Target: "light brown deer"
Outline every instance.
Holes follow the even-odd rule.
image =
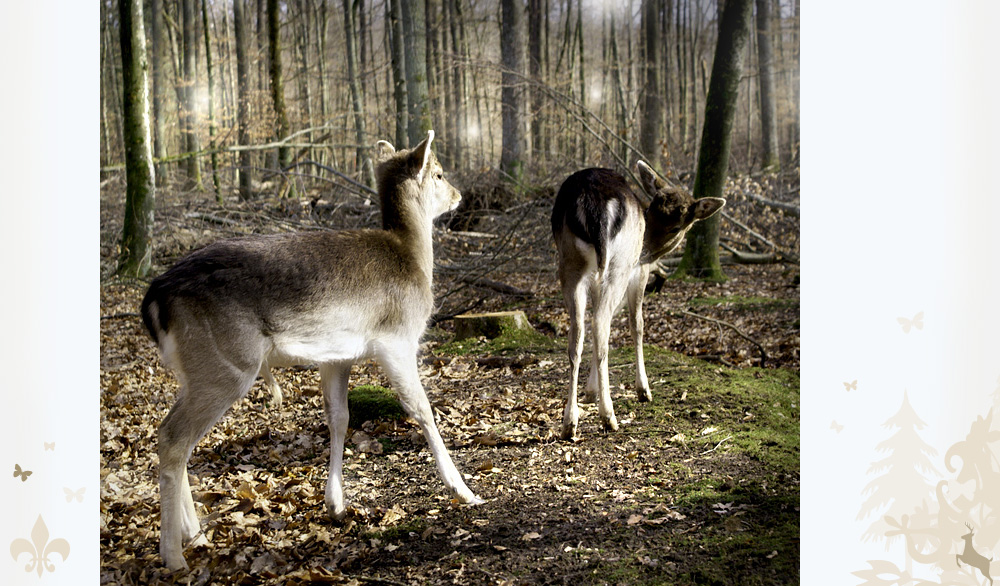
[[[976,551],[972,541],[974,533],[971,525],[965,523],[970,532],[960,537],[965,541],[964,551],[960,554],[956,554],[956,564],[961,567],[959,562],[963,562],[970,566],[977,568],[990,583],[992,586],[993,580],[990,575],[990,565],[992,560],[987,558]]]
[[[434,134],[429,131],[427,139],[409,151],[397,152],[387,141],[376,144],[378,192],[381,200],[382,230],[322,231],[238,238],[219,241],[189,255],[153,281],[142,303],[142,316],[164,359],[175,371],[181,383],[176,401],[159,428],[161,519],[160,553],[169,569],[184,568],[183,540],[204,543],[185,468],[194,446],[234,402],[246,394],[262,367],[319,364],[326,416],[331,438],[329,473],[324,500],[333,519],[342,519],[347,512],[342,483],[343,447],[348,424],[348,380],[351,364],[373,356],[381,365],[407,413],[420,425],[446,487],[463,503],[483,503],[466,485],[451,459],[434,422],[432,410],[418,376],[417,346],[434,305],[431,283],[433,266],[432,223],[438,215],[456,208],[462,196],[443,176],[442,168],[430,148]]]
[[[617,430],[618,426],[610,396],[608,372],[608,345],[611,318],[627,296],[630,328],[636,351],[635,390],[640,401],[652,400],[645,369],[642,342],[643,332],[642,299],[652,263],[678,246],[693,223],[711,216],[726,204],[723,198],[703,198],[696,200],[684,190],[668,183],[640,160],[637,169],[643,186],[653,197],[648,204],[634,193],[623,176],[612,170],[595,168],[578,171],[565,180],[557,194],[551,220],[559,261],[559,276],[570,321],[568,354],[571,368],[570,389],[563,416],[562,437],[567,440],[576,436],[578,424],[577,386],[583,343],[583,322],[588,296],[592,305],[593,356],[586,391],[586,400],[597,400],[600,417],[606,429]]]

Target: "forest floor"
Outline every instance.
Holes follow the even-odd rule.
[[[315,368],[274,369],[286,400],[277,408],[260,382],[199,442],[190,459],[191,482],[209,545],[184,551],[191,570],[168,573],[160,561],[156,429],[172,404],[178,382],[162,364],[136,313],[147,283],[112,278],[124,196],[120,181],[102,185],[101,396],[101,584],[179,583],[200,584],[798,584],[799,550],[799,303],[797,264],[727,265],[724,283],[671,280],[644,300],[646,364],[654,401],[640,404],[634,394],[634,356],[623,311],[613,322],[610,376],[619,432],[602,432],[595,406],[583,404],[578,441],[557,438],[568,383],[567,322],[556,280],[548,217],[554,191],[544,190],[518,204],[501,206],[436,232],[436,293],[440,308],[420,350],[421,375],[443,437],[469,485],[487,503],[471,508],[450,501],[416,425],[392,412],[365,412],[359,396],[347,442],[344,486],[352,511],[344,523],[330,521],[323,502],[330,447]],[[304,198],[215,203],[207,193],[162,189],[156,212],[157,273],[189,250],[225,236],[253,232],[377,226],[377,208],[352,195],[309,191]],[[798,255],[798,221],[748,201],[741,193],[762,186],[749,178],[729,184],[727,211],[789,253]],[[460,312],[524,309],[537,334],[454,342],[451,316]],[[350,385],[388,385],[377,365],[368,361],[354,366]],[[753,241],[723,222],[723,241],[753,251]],[[691,314],[731,323],[753,343],[726,327]]]

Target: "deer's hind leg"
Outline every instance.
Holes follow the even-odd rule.
[[[587,293],[588,288],[583,278],[573,282],[565,282],[563,288],[563,294],[569,317],[569,328],[568,355],[570,363],[570,385],[564,412],[561,434],[562,439],[570,440],[577,435],[579,412],[577,393],[578,389],[579,373],[583,347]]]
[[[197,343],[196,348],[181,348],[170,361],[175,367],[182,384],[177,400],[160,426],[158,435],[159,483],[161,502],[161,529],[160,552],[168,568],[172,570],[188,567],[182,555],[183,541],[194,538],[200,532],[200,523],[195,509],[187,474],[187,463],[194,447],[231,405],[249,391],[259,370],[263,352],[234,349],[222,349],[214,343],[206,345]],[[202,534],[193,544],[197,545],[208,542]]]

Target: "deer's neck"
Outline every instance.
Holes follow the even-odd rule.
[[[426,279],[429,287],[432,282],[433,266],[432,218],[427,217],[423,210],[416,206],[394,206],[389,208],[384,208],[383,215],[383,227],[398,239],[406,256],[411,260],[413,268],[419,271]]]

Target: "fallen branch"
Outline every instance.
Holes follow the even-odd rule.
[[[476,277],[467,275],[460,278],[459,280],[464,283],[493,290],[504,294],[519,297],[528,298],[535,297],[533,292],[517,288],[507,284],[482,277]]]
[[[800,208],[796,205],[767,199],[748,190],[743,190],[742,192],[746,197],[764,205],[773,208],[778,209],[791,214],[797,217],[800,217]]]
[[[793,254],[784,251],[776,244],[733,217],[723,210],[720,214],[731,223],[744,230],[751,236],[769,246],[777,252],[782,258],[790,261],[796,264],[800,263],[798,257]]]
[[[199,219],[203,221],[226,226],[238,226],[243,224],[241,222],[213,215],[214,214],[196,212],[185,214],[184,217],[190,219]]]
[[[101,320],[116,319],[128,318],[135,317],[141,317],[139,313],[133,312],[123,312],[119,313],[106,315],[100,317]]]
[[[763,346],[758,342],[743,332],[735,326],[725,321],[693,313],[686,310],[681,310],[680,313],[688,316],[707,321],[730,328],[742,338],[755,345],[758,349],[761,355],[761,366],[767,361],[768,356]]]

